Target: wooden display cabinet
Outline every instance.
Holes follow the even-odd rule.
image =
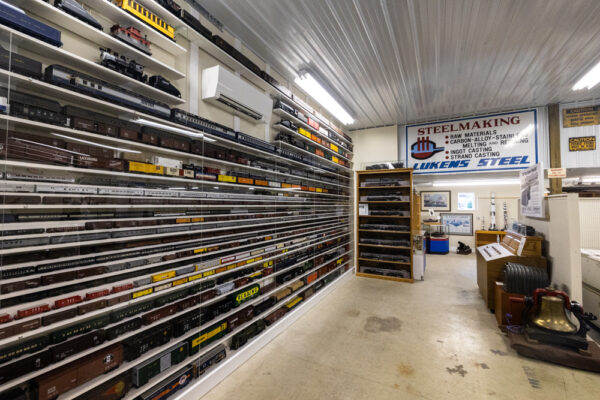
[[[547,270],[547,259],[542,256],[542,238],[538,236],[526,236],[508,231],[500,243],[496,245],[508,251],[506,256],[497,257],[487,261],[481,252],[481,248],[477,248],[477,281],[480,292],[488,308],[492,311],[496,305],[495,298],[495,290],[496,282],[502,280],[502,275],[507,262],[519,263],[525,265],[537,267]]]
[[[412,283],[414,279],[413,266],[412,236],[414,224],[414,200],[412,188],[412,169],[392,169],[388,170],[374,170],[356,171],[356,193],[357,211],[356,220],[357,232],[356,236],[357,276]]]
[[[492,243],[496,243],[502,241],[506,233],[505,231],[487,230],[477,230],[475,233],[475,247],[477,247]]]

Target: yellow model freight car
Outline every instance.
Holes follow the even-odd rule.
[[[129,161],[129,172],[138,172],[142,173],[160,175],[164,175],[164,167],[156,165],[144,163]]]
[[[116,0],[116,4],[122,9],[128,12],[142,21],[149,25],[174,41],[175,41],[175,31],[173,27],[168,24],[163,20],[149,11],[133,0]]]

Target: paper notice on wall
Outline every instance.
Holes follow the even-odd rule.
[[[544,184],[543,169],[541,164],[538,164],[520,172],[520,186],[521,192],[520,207],[521,215],[532,217],[544,218],[544,212],[543,202],[544,192]]]
[[[359,204],[359,215],[369,215],[369,208],[368,204],[362,203],[363,204]]]

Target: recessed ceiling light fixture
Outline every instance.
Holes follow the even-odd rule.
[[[587,89],[591,89],[597,85],[600,81],[600,61],[588,72],[574,85],[572,89],[575,90]]]
[[[325,108],[337,119],[344,125],[352,124],[354,120],[348,112],[329,94],[325,88],[318,83],[310,73],[305,72],[295,79],[295,83]]]

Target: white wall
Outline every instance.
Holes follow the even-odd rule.
[[[415,188],[419,191],[451,191],[451,212],[464,213],[473,213],[473,236],[466,236],[450,235],[450,245],[451,251],[458,246],[458,241],[465,243],[475,250],[475,230],[489,229],[490,217],[490,205],[491,191],[495,192],[496,204],[496,225],[498,229],[504,228],[503,209],[503,203],[506,202],[508,213],[508,220],[514,219],[518,219],[518,198],[520,191],[518,185],[485,186],[466,186],[436,187],[419,185]],[[457,211],[458,192],[471,192],[475,193],[476,201],[474,211]],[[421,212],[421,219],[428,218],[428,212]],[[482,225],[482,218],[485,218],[485,226]],[[439,216],[438,211],[435,215]]]
[[[560,134],[561,156],[561,163],[562,167],[567,168],[600,167],[600,134],[600,125],[587,126],[570,128],[564,128],[562,114],[564,108],[570,108],[591,106],[600,104],[600,101],[590,101],[574,103],[561,104],[559,108],[560,110]],[[583,137],[585,136],[592,136],[596,138],[597,145],[596,150],[586,151],[570,152],[568,143],[570,137]]]
[[[577,194],[563,194],[545,197],[544,202],[546,213],[546,218],[539,218],[519,217],[520,221],[534,227],[536,231],[544,236],[545,240],[544,254],[547,256],[552,282],[557,288],[566,292],[572,300],[582,302],[582,292],[580,222],[579,200]]]
[[[600,249],[600,198],[579,198],[579,211],[581,234],[581,248]]]
[[[352,131],[351,133],[354,142],[354,170],[361,170],[365,169],[365,164],[383,161],[394,161],[398,160],[398,144],[397,125],[368,129]]]

